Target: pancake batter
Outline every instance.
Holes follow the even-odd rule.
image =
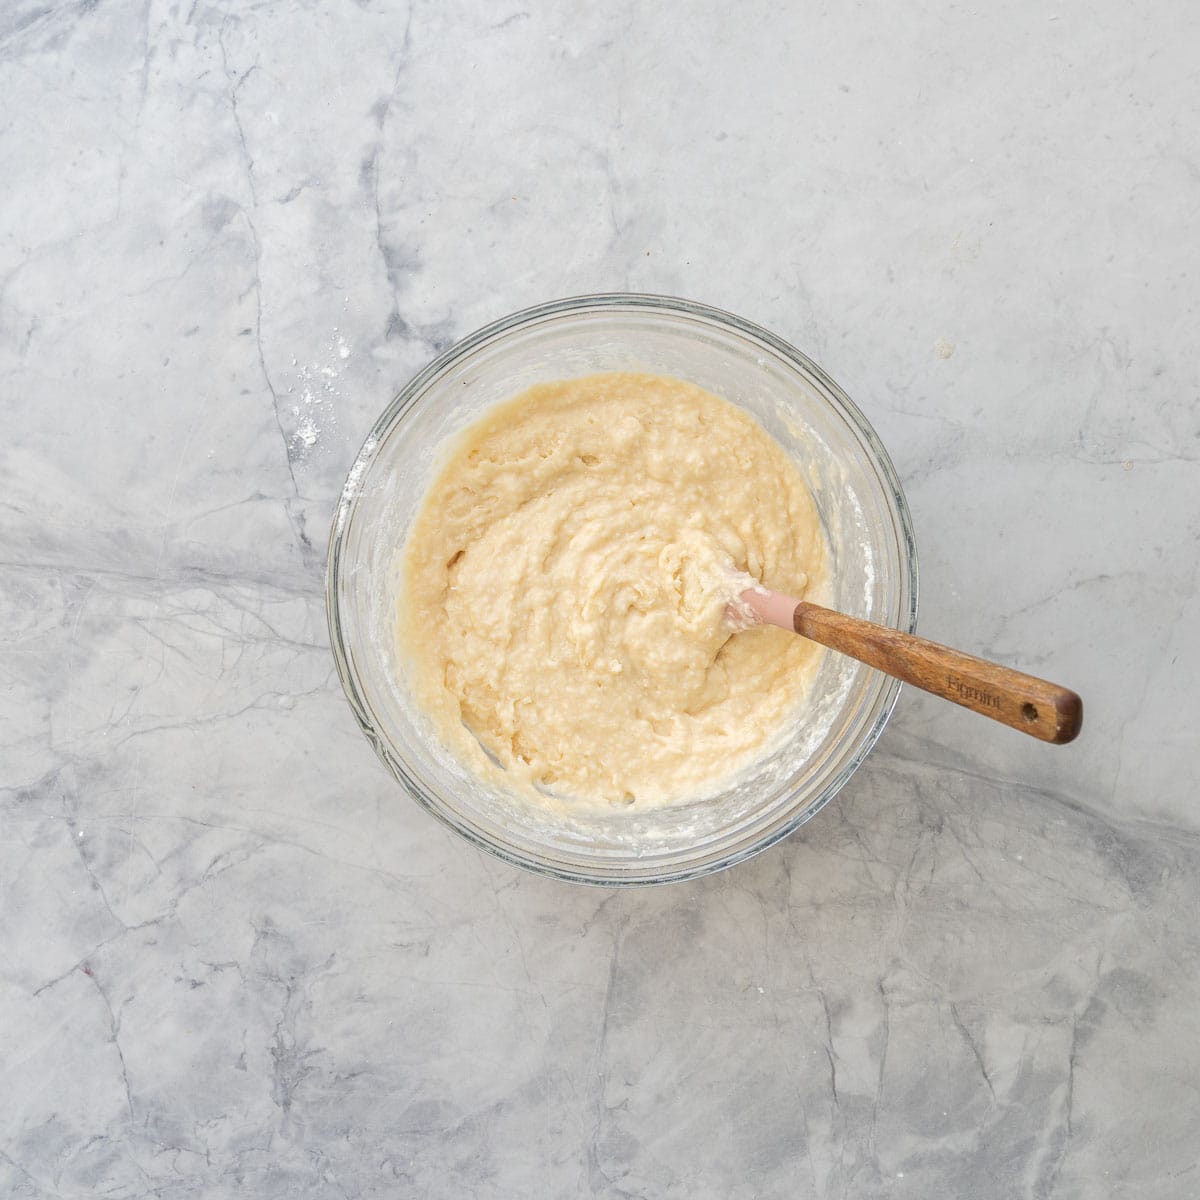
[[[772,589],[821,601],[827,586],[826,547],[812,496],[785,452],[747,412],[693,385],[671,378],[619,372],[541,385],[496,408],[462,435],[423,503],[406,545],[399,631],[416,693],[450,749],[486,774],[493,770],[480,746],[519,790],[586,802],[653,808],[716,793],[737,771],[779,742],[795,720],[822,649],[774,627],[759,627],[732,635],[723,618],[731,570],[748,573]]]

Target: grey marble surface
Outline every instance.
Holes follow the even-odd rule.
[[[1200,820],[1196,808],[1200,496],[1198,11],[1183,0],[1142,5],[632,4],[511,6],[476,3],[14,0],[0,8],[0,405],[0,673],[0,1193],[7,1197],[1182,1197],[1200,1195]],[[877,750],[833,805],[796,835],[741,867],[694,884],[614,894],[524,875],[461,844],[399,794],[357,731],[334,674],[323,620],[323,548],[335,494],[369,423],[405,379],[450,341],[501,314],[554,296],[622,288],[689,295],[768,325],[810,353],[860,402],[892,451],[914,512],[923,568],[922,631],[1073,684],[1086,696],[1087,728],[1074,747],[1049,749],[907,690]]]

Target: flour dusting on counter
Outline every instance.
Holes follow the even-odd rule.
[[[287,390],[297,397],[297,402],[292,404],[291,411],[297,422],[288,444],[293,457],[304,455],[318,445],[322,435],[333,430],[337,423],[337,402],[343,398],[338,382],[341,375],[341,365],[350,357],[351,351],[349,344],[335,326],[332,336],[325,345],[326,356],[324,360],[302,365],[294,355],[291,361],[296,371],[297,383]]]

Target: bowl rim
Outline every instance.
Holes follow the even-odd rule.
[[[339,588],[344,540],[366,475],[385,436],[434,381],[458,360],[509,332],[567,314],[612,311],[664,313],[722,327],[759,342],[801,372],[814,377],[840,407],[843,415],[865,442],[889,496],[898,524],[902,605],[904,576],[908,585],[907,610],[899,613],[900,627],[914,633],[917,619],[919,568],[911,513],[894,463],[868,418],[835,381],[802,351],[764,327],[722,309],[684,298],[652,293],[608,292],[565,297],[524,308],[488,323],[442,350],[401,388],[372,425],[350,467],[336,506],[329,534],[325,578],[326,615],[331,647],[340,682],[360,729],[394,779],[426,811],[471,844],[508,863],[559,880],[608,887],[632,887],[689,880],[727,869],[777,844],[819,813],[838,793],[870,753],[891,716],[902,686],[898,679],[887,680],[877,702],[876,718],[860,733],[856,749],[810,803],[751,842],[694,863],[612,875],[593,873],[575,865],[545,861],[497,843],[432,800],[391,749],[367,700],[360,692],[344,625],[340,618]]]

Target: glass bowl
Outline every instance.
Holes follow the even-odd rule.
[[[537,383],[604,371],[639,371],[681,377],[748,409],[783,446],[810,483],[830,547],[834,608],[911,632],[916,623],[917,567],[911,520],[893,465],[869,423],[841,389],[804,355],[771,333],[732,315],[677,298],[606,293],[551,302],[506,317],[465,338],[431,363],[402,390],[376,422],[349,473],[331,529],[326,608],[339,676],[363,732],[401,786],[426,809],[472,843],[512,863],[563,879],[609,885],[645,884],[690,878],[730,866],[775,843],[817,813],[847,781],[882,732],[898,693],[898,682],[834,652],[824,653],[808,704],[786,742],[714,796],[664,810],[553,813],[483,781],[449,753],[412,699],[394,628],[403,585],[400,561],[407,530],[441,461],[440,448],[491,406]]]

